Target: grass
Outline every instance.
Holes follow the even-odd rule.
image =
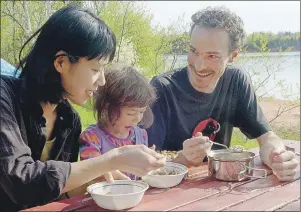
[[[75,105],[73,104],[74,107],[79,114],[81,119],[82,126],[82,130],[86,129],[90,124],[95,124],[96,122],[96,118],[95,120],[93,112],[90,108],[89,110],[89,105],[87,102],[87,104],[83,106]],[[85,108],[86,107],[88,108]]]
[[[295,140],[300,140],[300,122],[299,125],[295,126],[283,126],[279,127],[275,126],[272,125],[272,127],[278,136],[279,135],[282,139]]]
[[[294,140],[300,140],[300,125],[298,126],[275,126],[271,125],[271,126],[273,130],[279,137],[283,139]],[[249,149],[253,148],[258,147],[258,144],[256,139],[250,139],[252,140],[246,139],[246,138],[243,133],[242,134],[238,128],[234,128],[231,141],[231,145],[229,146],[238,145],[244,146],[245,149]]]
[[[242,134],[238,128],[234,128],[232,135],[230,146],[237,145],[243,146],[246,150],[249,149],[258,147],[258,143],[256,139],[251,139],[253,140],[246,139],[245,135],[243,133]]]
[[[279,127],[271,125],[275,133],[283,139],[296,140],[300,140],[300,126],[283,126]],[[255,139],[249,140],[241,133],[239,129],[235,128],[234,128],[231,141],[231,145],[230,146],[236,145],[240,145],[247,149],[258,147],[258,143]],[[84,106],[84,107],[76,105],[73,105],[74,107],[78,112],[81,118],[82,126],[83,130],[87,128],[89,124],[93,124],[96,123],[93,113],[91,109],[86,109],[89,107],[89,103]]]

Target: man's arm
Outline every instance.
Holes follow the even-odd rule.
[[[239,84],[238,85],[238,97],[236,110],[234,122],[234,126],[239,128],[249,139],[254,139],[259,137],[272,130],[272,129],[266,119],[260,106],[257,101],[257,98],[250,79],[247,74],[243,71],[239,70],[237,75]]]
[[[178,152],[178,156],[172,160],[172,162],[177,163],[179,163],[189,168],[190,167],[194,166],[194,164],[193,164],[187,160],[187,159],[183,154],[183,150],[182,150]]]
[[[293,181],[296,177],[297,168],[299,164],[294,153],[285,149],[285,146],[280,138],[274,133],[271,131],[257,138],[257,140],[260,146],[260,156],[263,162],[272,169],[274,173],[280,181]]]
[[[281,139],[272,131],[268,131],[268,132],[264,134],[257,138],[256,139],[259,145],[260,151],[260,156],[262,160],[267,166],[271,168],[271,160],[269,156],[273,149],[277,147],[281,152],[285,151],[285,147]]]
[[[237,111],[235,119],[235,126],[239,127],[242,132],[249,138],[256,138],[259,144],[260,148],[260,156],[263,162],[268,166],[273,169],[273,173],[277,176],[278,180],[287,181],[294,179],[298,162],[295,158],[295,154],[289,151],[286,151],[281,139],[274,133],[265,118],[260,106],[257,101],[255,93],[250,80],[246,74],[242,72],[239,73],[241,74],[240,81],[241,83],[239,87],[240,94],[239,95]]]

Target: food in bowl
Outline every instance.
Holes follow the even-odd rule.
[[[114,210],[121,210],[134,207],[140,202],[145,192],[150,186],[146,183],[141,181],[123,180],[115,180],[112,184],[105,181],[93,184],[87,187],[87,190],[91,195],[96,204],[100,207],[105,209]]]
[[[166,157],[166,161],[171,161],[177,157],[178,156],[178,152],[176,151],[171,151],[164,150],[160,151],[156,151],[160,154],[161,154]]]
[[[171,161],[177,157],[178,156],[178,152],[176,151],[171,151],[163,150],[159,151],[157,150],[156,152],[162,155],[166,158],[166,161]],[[151,149],[155,150],[156,148],[156,147],[153,143],[152,147],[148,147]]]
[[[164,167],[159,169],[158,169],[151,172],[152,175],[176,175],[181,173],[177,170],[168,170]]]
[[[173,187],[177,185],[183,180],[185,176],[188,172],[188,168],[185,166],[181,164],[170,162],[166,162],[165,166],[162,168],[155,170],[150,171],[148,174],[142,177],[142,180],[152,187],[161,188],[168,188]]]

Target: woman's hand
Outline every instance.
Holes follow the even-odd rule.
[[[118,171],[130,173],[140,177],[146,175],[150,171],[164,166],[166,161],[165,157],[144,145],[128,145],[126,146],[112,149],[104,154],[90,159],[77,162],[71,164],[71,172],[67,181],[65,188],[60,193],[64,193],[102,176],[105,175],[107,181],[111,181],[118,178],[129,179]]]
[[[115,168],[122,171],[133,174],[140,177],[146,175],[150,171],[165,166],[166,158],[162,155],[158,153],[144,145],[128,145],[123,147],[122,147],[111,150],[113,155],[111,165]]]

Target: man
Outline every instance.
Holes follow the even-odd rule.
[[[224,7],[209,8],[193,14],[188,57],[188,66],[183,68],[162,74],[153,78],[151,83],[157,91],[158,98],[152,109],[154,114],[154,124],[147,130],[149,137],[149,146],[155,144],[157,149],[168,150],[182,150],[174,161],[190,166],[199,166],[211,148],[210,140],[229,146],[231,138],[233,127],[237,127],[250,139],[256,138],[260,147],[260,155],[263,162],[273,169],[279,180],[287,181],[294,179],[298,163],[293,152],[286,151],[280,138],[274,133],[266,120],[258,103],[250,81],[246,73],[241,70],[229,65],[237,56],[245,40],[245,33],[242,20],[237,16]]]

